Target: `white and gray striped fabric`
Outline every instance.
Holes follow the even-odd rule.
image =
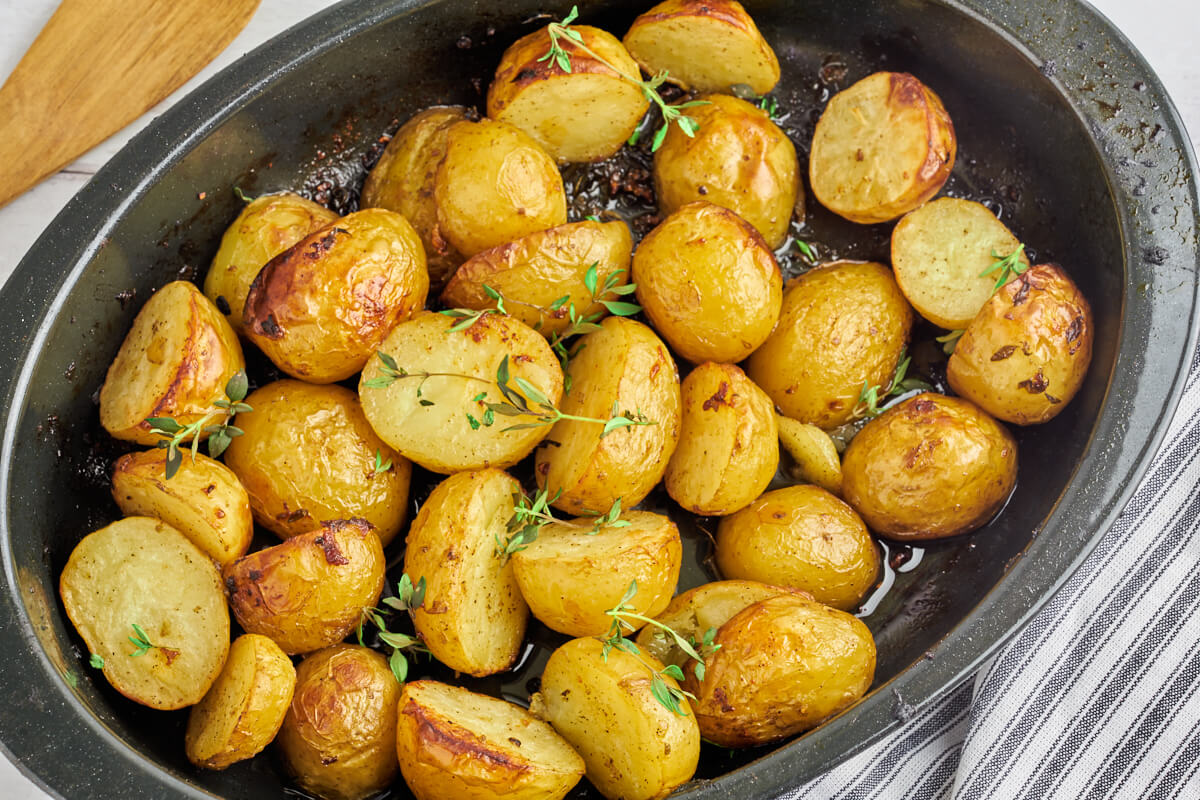
[[[966,683],[917,712],[903,729],[810,783],[785,795],[786,800],[897,798],[908,800],[1007,800],[1011,798],[1135,798],[1139,800],[1200,799],[1200,379],[1200,351],[1194,356],[1183,397],[1162,447],[1126,509],[1079,570],[1020,634]]]

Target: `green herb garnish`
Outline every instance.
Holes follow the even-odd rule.
[[[216,409],[208,411],[201,419],[184,426],[172,417],[150,417],[145,419],[153,432],[165,438],[157,443],[158,448],[167,450],[165,469],[167,480],[175,475],[182,463],[181,446],[190,443],[193,461],[197,455],[202,434],[208,433],[208,454],[214,458],[219,457],[231,443],[233,437],[242,435],[243,431],[230,423],[236,414],[252,411],[251,407],[243,402],[248,390],[248,380],[245,371],[239,371],[230,378],[225,387],[225,398],[214,399],[211,404]],[[218,423],[211,422],[222,416],[224,420]]]

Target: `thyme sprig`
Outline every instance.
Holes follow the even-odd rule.
[[[376,625],[379,640],[392,649],[387,663],[399,684],[405,683],[409,670],[408,655],[430,654],[429,650],[419,636],[388,630],[387,616],[391,611],[372,607],[363,609],[357,628],[357,639],[360,646],[364,646],[364,621]],[[414,585],[407,574],[402,574],[398,584],[397,596],[384,598],[382,603],[392,610],[407,613],[411,619],[412,612],[423,605],[426,588],[426,582],[424,576]]]
[[[547,488],[542,487],[532,499],[519,490],[513,494],[514,512],[508,521],[506,527],[506,537],[502,540],[499,535],[495,536],[497,556],[503,563],[514,553],[525,549],[537,539],[542,527],[553,522],[561,522],[549,508],[562,494],[561,488],[551,497]]]
[[[625,270],[617,270],[607,275],[602,286],[598,286],[598,262],[594,262],[585,273],[584,283],[590,294],[589,307],[598,302],[612,315],[626,317],[636,315],[642,311],[642,307],[635,303],[614,299],[633,294],[637,288],[637,283],[618,285]],[[577,312],[574,302],[570,302],[570,295],[564,295],[551,304],[547,310],[555,313],[567,306],[568,326],[550,337],[549,344],[558,357],[565,374],[569,362],[570,354],[565,342],[575,336],[599,330],[603,312],[582,315]],[[565,390],[571,390],[569,384]]]
[[[773,121],[781,119],[786,113],[781,113],[777,99],[770,95],[759,95],[749,84],[738,83],[730,86],[731,93],[737,97],[753,104],[768,114]]]
[[[144,420],[150,425],[151,432],[166,438],[158,442],[157,447],[168,451],[165,467],[166,478],[171,479],[177,472],[182,463],[181,447],[188,446],[194,460],[198,452],[202,434],[208,433],[208,452],[211,457],[217,458],[224,452],[234,437],[242,435],[243,431],[230,423],[236,414],[252,411],[252,407],[243,402],[248,390],[248,379],[244,371],[239,371],[230,378],[225,387],[225,398],[216,398],[211,402],[212,409],[197,421],[184,425],[171,417],[149,417]],[[224,420],[220,422],[213,422],[223,416]]]
[[[803,257],[807,263],[815,266],[818,262],[819,258],[816,249],[809,243],[801,239],[796,239],[795,242]]]
[[[496,314],[507,315],[508,311],[505,307],[502,295],[497,290],[485,284],[482,289],[497,304],[493,307],[481,309],[465,309],[457,308],[447,309],[437,312],[440,314],[460,319],[460,321],[449,327],[448,332],[455,332],[469,328],[473,325],[482,317],[488,314]]]
[[[161,651],[169,663],[179,655],[179,651],[175,649],[153,644],[143,628],[138,623],[131,623],[134,634],[126,638],[135,646],[135,650],[127,655],[131,657],[139,657],[156,648]],[[103,667],[103,658],[94,655],[90,662],[92,666],[96,666],[95,660],[99,658],[100,666]]]
[[[992,265],[980,273],[980,277],[986,277],[998,271],[992,293],[994,294],[1013,278],[1022,274],[1026,271],[1027,267],[1020,259],[1024,251],[1025,245],[1021,243],[1013,252],[1006,256],[1002,256],[993,249],[990,254],[994,260]]]
[[[873,417],[879,416],[886,407],[878,405],[890,397],[902,395],[907,392],[919,389],[928,391],[932,388],[923,380],[917,377],[905,377],[912,359],[902,351],[900,361],[894,373],[888,389],[882,392],[879,385],[869,386],[865,380],[855,408],[855,414]]]
[[[377,448],[375,456],[374,471],[377,474],[385,473],[391,470],[393,466],[393,460],[390,458],[384,461],[382,451]]]

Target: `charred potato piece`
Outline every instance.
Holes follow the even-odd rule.
[[[607,525],[594,530],[594,519],[584,518],[543,526],[534,541],[511,555],[519,587],[534,616],[551,629],[573,636],[601,635],[608,630],[613,619],[605,612],[620,604],[631,583],[636,583],[636,593],[626,603],[637,613],[653,618],[663,610],[674,593],[682,564],[682,544],[677,527],[668,517],[643,511],[625,511],[621,517],[626,526]]]
[[[1039,424],[1056,416],[1074,396],[1084,381],[1091,357],[1094,326],[1089,303],[1066,273],[1054,263],[1034,266],[1002,287],[983,307],[959,339],[947,367],[947,378],[952,389],[998,419],[1022,425]]]
[[[1001,508],[1015,486],[1017,470],[1017,446],[1010,432],[968,401],[925,392],[891,408],[865,426],[851,442],[843,456],[843,497],[876,533],[898,540],[936,539],[968,532],[985,524]]]
[[[728,95],[711,94],[699,99],[707,104],[689,108],[686,113],[699,124],[699,130],[691,137],[676,126],[672,126],[654,157],[654,178],[660,213],[671,214],[688,203],[703,200],[731,210],[756,228],[771,249],[779,248],[785,241],[801,187],[798,163],[794,146],[786,135],[764,111],[744,100]]]
[[[159,710],[179,709],[199,702],[219,675],[228,653],[230,622],[219,574],[211,559],[181,533],[162,522],[146,517],[128,517],[85,536],[73,550],[60,578],[60,591],[65,611],[93,657],[102,659],[103,675],[116,690],[134,701]],[[148,647],[133,644],[135,637]]]
[[[773,51],[741,4],[735,0],[666,0],[637,17],[624,38],[624,45],[650,76],[665,71],[669,80],[687,89],[700,92],[728,91],[733,84],[746,84],[759,95],[769,93],[780,79],[780,66]]]
[[[777,414],[776,419],[781,444],[793,460],[796,472],[803,482],[814,484],[835,495],[841,495],[842,477],[841,461],[836,446],[828,433],[813,425],[799,422]]]
[[[455,473],[437,486],[422,506],[408,534],[403,570],[414,582],[427,581],[423,604],[412,613],[415,628],[435,658],[454,670],[476,676],[490,675],[508,669],[519,655],[529,611],[520,591],[512,564],[504,558],[500,545],[511,535],[506,526],[514,512],[514,496],[521,495],[520,483],[499,469]]]
[[[385,547],[402,527],[406,517],[411,464],[381,440],[370,426],[355,392],[340,386],[308,384],[292,380],[280,380],[255,390],[245,401],[255,410],[237,418],[244,435],[235,437],[225,453],[225,461],[246,488],[256,521],[283,538],[318,529],[328,520],[362,518],[372,526]]]
[[[864,413],[858,401],[865,386],[889,386],[901,355],[907,344],[913,316],[889,269],[878,263],[837,262],[806,272],[788,286],[778,327],[767,341],[747,361],[747,374],[779,407],[785,416],[829,430],[854,419]]]
[[[683,507],[700,515],[726,515],[743,508],[762,493],[775,475],[780,458],[773,402],[735,365],[706,362],[695,369],[682,381],[682,419],[679,443],[667,466],[665,483],[668,494]]]
[[[496,301],[486,289],[493,290],[501,295],[508,313],[549,338],[563,331],[570,323],[569,310],[573,307],[580,318],[607,311],[598,299],[617,300],[628,284],[633,241],[628,227],[622,220],[604,223],[589,220],[555,227],[482,252],[465,262],[454,275],[442,296],[444,305],[478,310],[496,307]],[[589,271],[594,269],[594,288],[588,288]]]
[[[400,771],[417,800],[442,800],[446,798],[469,798],[477,800],[561,800],[578,782],[586,769],[583,760],[553,728],[514,703],[434,681],[424,680],[404,684],[399,703],[397,741]]]
[[[218,310],[192,283],[176,280],[164,286],[152,295],[135,319],[107,373],[99,395],[101,425],[115,438],[153,446],[160,438],[145,420],[151,417],[173,417],[181,426],[194,423],[213,410],[213,399],[223,399],[225,387],[231,377],[246,367],[236,333]]]
[[[393,327],[424,307],[429,284],[422,245],[411,225],[400,215],[384,209],[367,209],[352,213],[308,237],[267,263],[256,277],[248,293],[243,318],[245,333],[283,372],[311,383],[333,383],[357,374]]]
[[[466,328],[450,331],[460,321],[437,313],[424,312],[396,327],[379,349],[397,367],[396,371],[381,357],[371,359],[360,378],[359,393],[365,415],[381,439],[408,458],[429,470],[447,474],[464,470],[511,466],[526,456],[550,432],[548,425],[506,431],[509,426],[534,423],[533,415],[506,416],[490,413],[488,403],[501,403],[504,399],[496,386],[500,365],[506,362],[512,388],[536,410],[538,400],[527,396],[516,382],[525,380],[555,406],[563,394],[563,375],[558,359],[543,337],[513,317],[487,313]],[[396,376],[400,369],[408,372],[406,377]]]
[[[656,329],[678,354],[695,363],[710,361],[729,363],[741,361],[766,340],[779,318],[783,281],[773,253],[755,228],[727,209],[703,201],[684,205],[646,235],[635,252],[632,265],[638,300]]]
[[[570,29],[581,37],[583,45],[601,58],[593,57],[569,37],[558,37],[558,46],[568,55],[570,70],[565,72],[557,60],[542,57],[552,48],[547,26],[517,40],[504,52],[487,94],[487,116],[510,124],[530,135],[553,158],[561,162],[589,162],[611,157],[630,138],[650,106],[635,80],[640,79],[639,68],[620,41],[605,31],[588,25],[573,25]]]
[[[907,213],[935,195],[949,177],[956,156],[956,138],[951,120],[938,96],[913,76],[905,73],[877,72],[865,78],[831,98],[817,124],[811,149],[809,175],[814,197],[828,209],[852,221],[865,224],[885,222]]]
[[[327,522],[321,529],[297,535],[282,543],[248,555],[226,567],[224,574],[230,605],[242,629],[271,638],[288,655],[308,653],[344,639],[362,619],[362,609],[375,606],[383,589],[385,561],[378,537],[364,520]]]

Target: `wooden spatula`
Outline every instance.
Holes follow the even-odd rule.
[[[64,0],[0,90],[0,206],[4,204],[131,122],[189,79],[221,52],[246,25],[260,0]]]

